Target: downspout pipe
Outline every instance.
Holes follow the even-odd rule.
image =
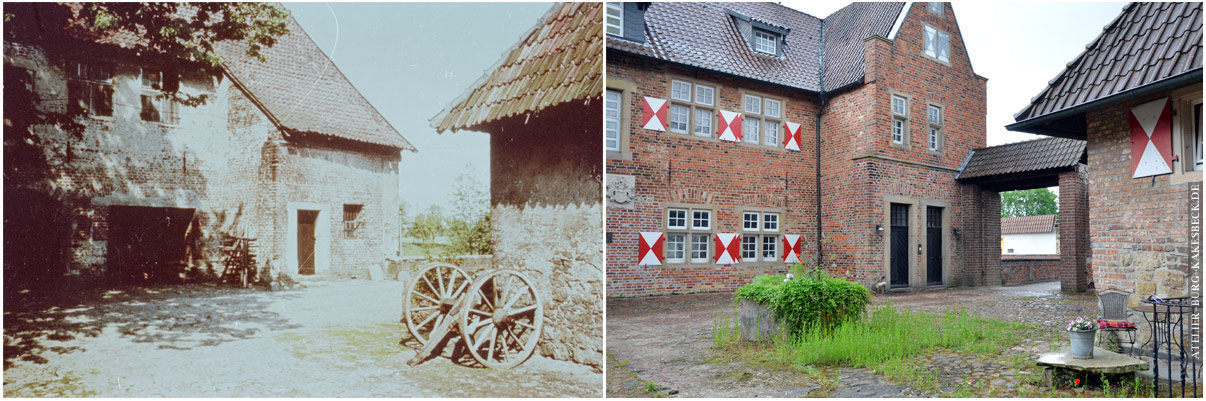
[[[821,167],[821,119],[825,109],[827,101],[827,95],[824,84],[825,68],[825,41],[824,30],[825,20],[822,19],[820,24],[819,43],[820,41],[819,62],[819,105],[815,121],[815,168],[816,172],[815,176],[816,200],[816,221],[817,265],[823,265],[823,235],[821,205],[822,190],[821,184],[822,180]]]

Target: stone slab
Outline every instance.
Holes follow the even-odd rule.
[[[1041,354],[1036,362],[1040,366],[1049,366],[1096,374],[1120,374],[1133,373],[1147,369],[1148,364],[1138,359],[1099,348],[1094,346],[1093,359],[1078,359],[1073,357],[1070,348],[1064,348],[1059,351]]]

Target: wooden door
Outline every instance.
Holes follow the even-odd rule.
[[[305,275],[311,275],[315,274],[315,228],[317,219],[318,211],[299,210],[298,213],[298,269],[298,274]]]
[[[942,216],[943,208],[939,207],[927,206],[927,284],[932,285],[941,285],[943,282],[943,265]]]
[[[891,225],[890,236],[890,284],[892,288],[908,287],[909,253],[909,239],[908,235],[909,227],[909,206],[905,204],[898,204],[892,203],[890,207],[890,221]]]

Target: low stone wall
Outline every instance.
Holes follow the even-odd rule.
[[[406,282],[417,273],[420,268],[425,265],[435,260],[421,257],[405,257],[397,259],[390,259],[386,270],[384,274],[385,279]],[[476,277],[477,273],[491,268],[492,260],[492,255],[464,255],[449,258],[452,260],[441,260],[459,267],[465,271],[472,277]]]
[[[1001,255],[1002,281],[1004,285],[1009,285],[1038,282],[1059,280],[1060,260],[1060,255]]]
[[[741,328],[741,338],[743,341],[766,342],[771,341],[780,334],[780,327],[774,316],[773,312],[768,307],[753,301],[743,298],[740,302],[739,316]]]

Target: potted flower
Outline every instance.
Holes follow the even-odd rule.
[[[1067,329],[1070,335],[1070,339],[1072,354],[1074,358],[1083,359],[1089,359],[1093,358],[1093,350],[1095,337],[1098,327],[1094,321],[1081,317],[1078,317],[1068,322]]]

